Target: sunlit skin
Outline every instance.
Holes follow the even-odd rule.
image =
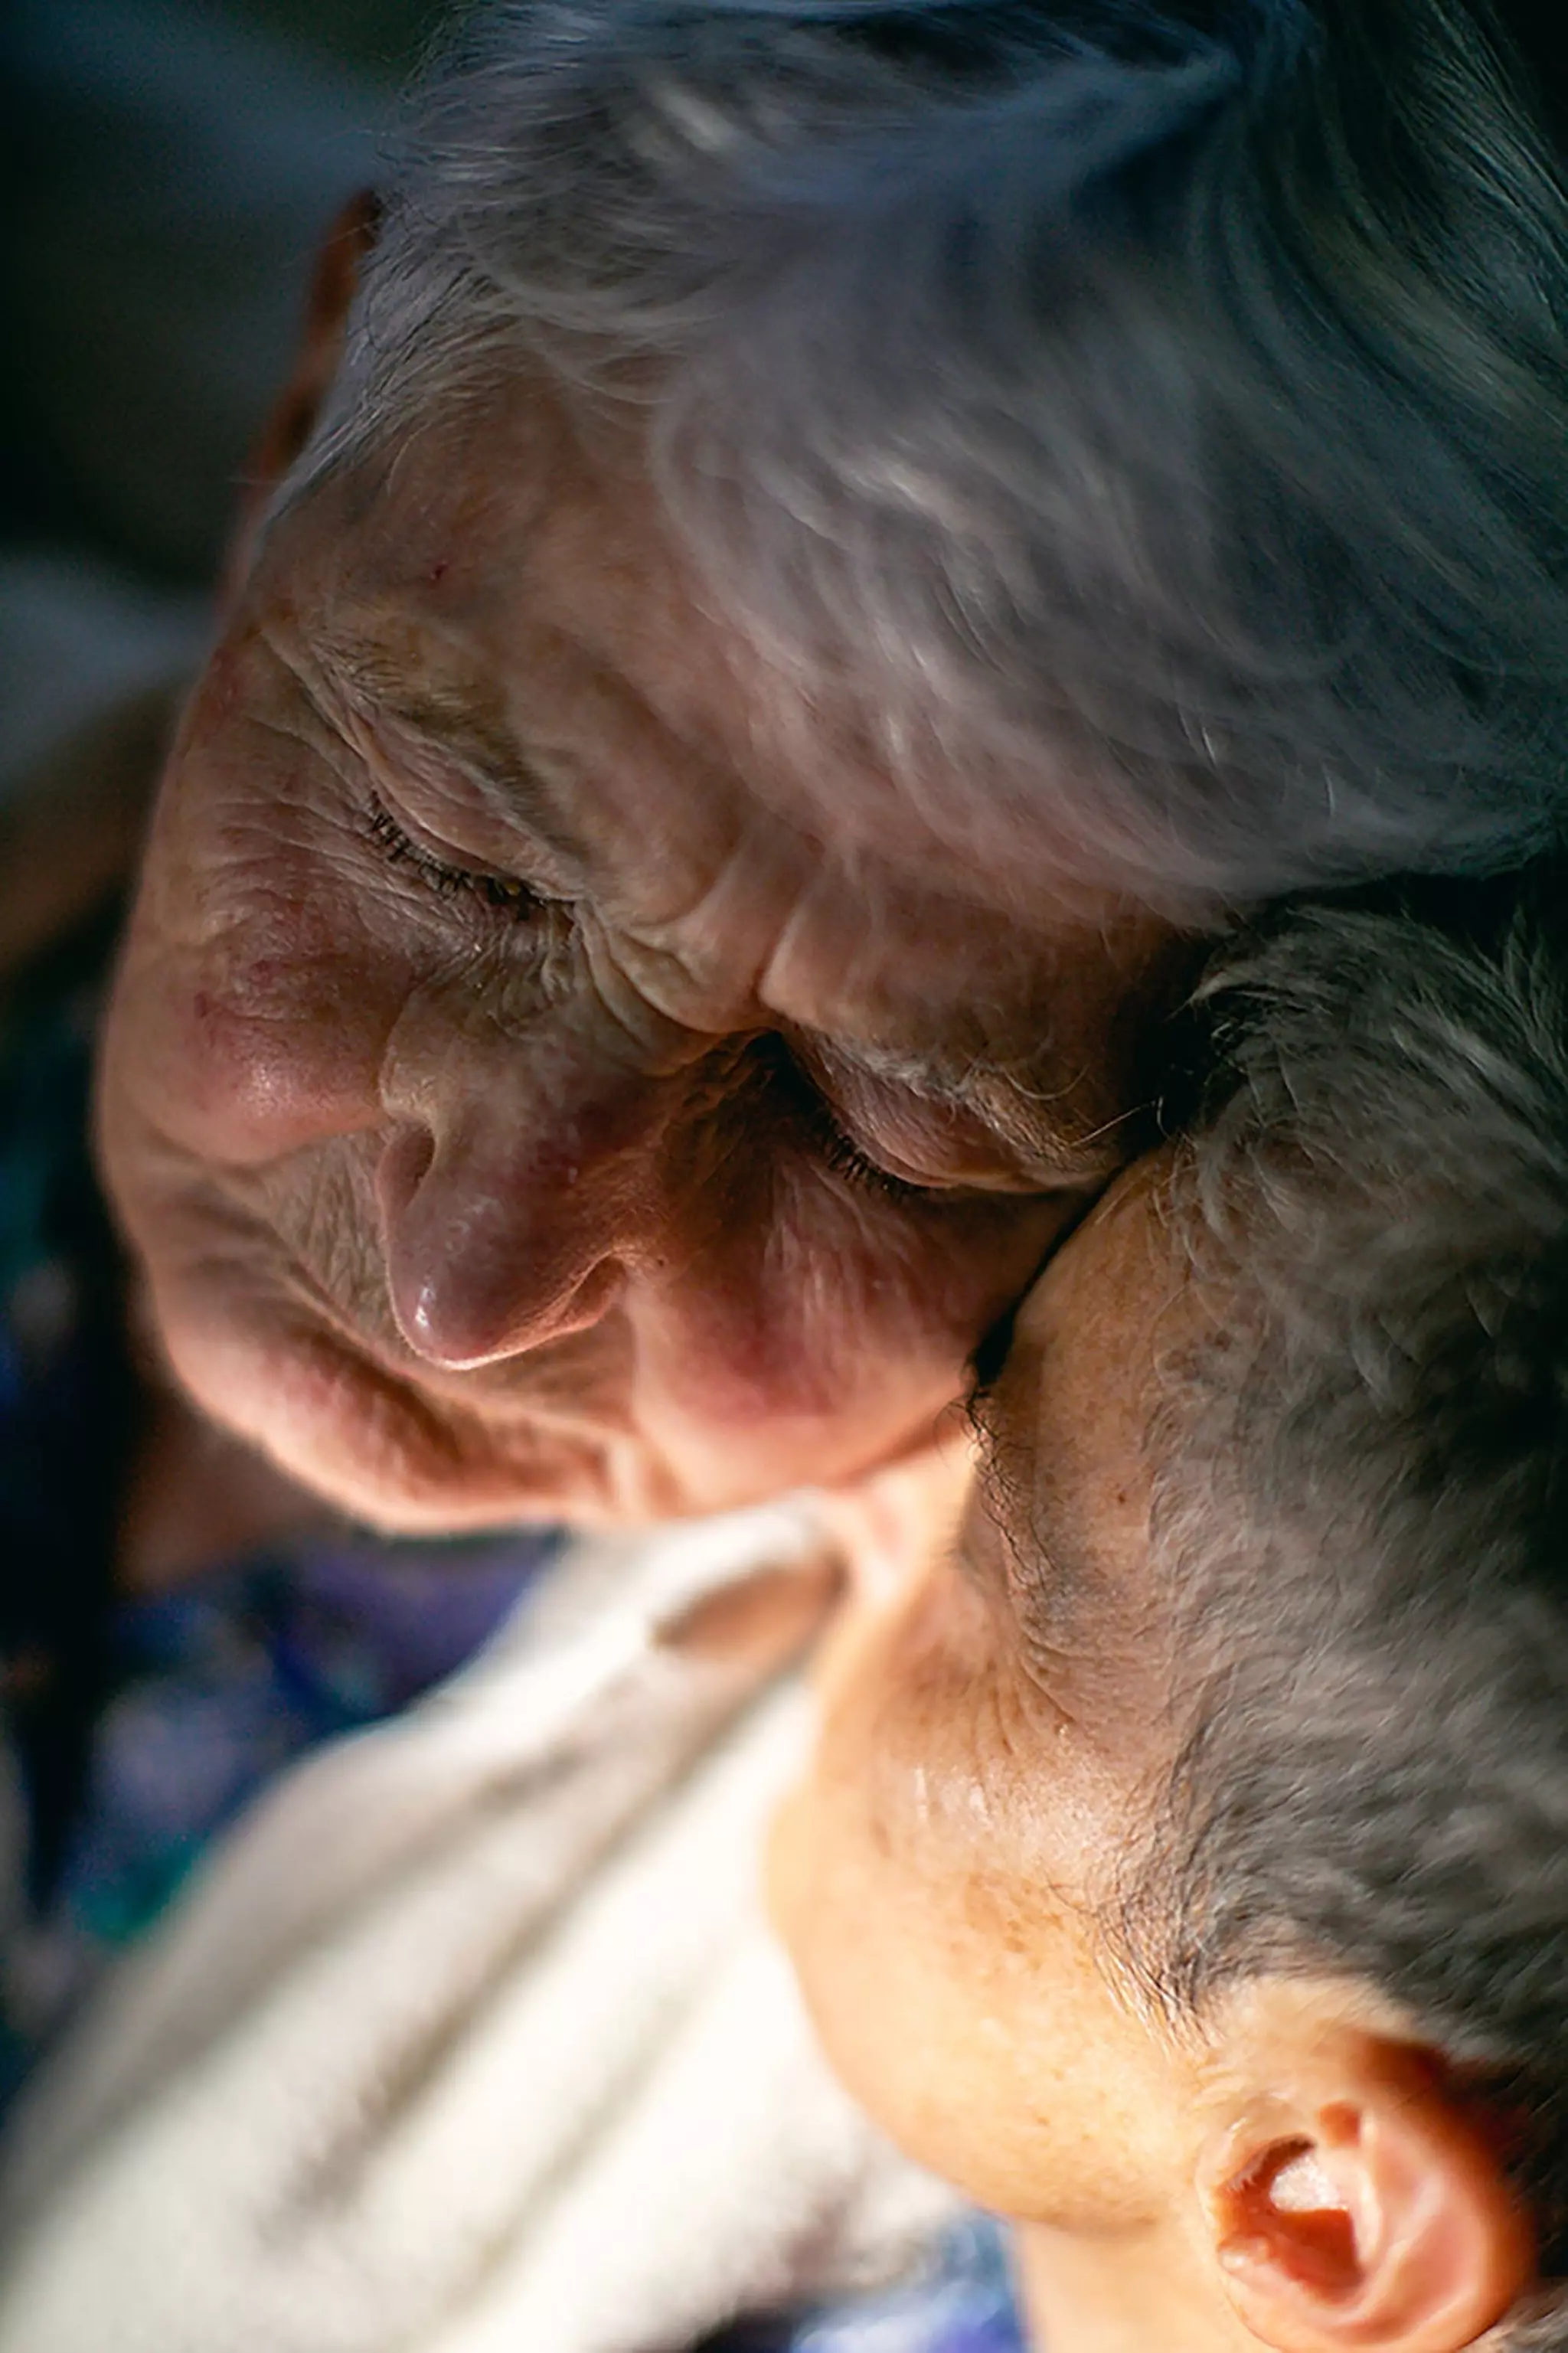
[[[900,2143],[986,2207],[1068,2227],[1134,2226],[1152,2218],[1171,2161],[1173,2067],[1107,1972],[1095,1912],[1170,1746],[1164,1648],[1151,1617],[1145,1553],[1147,1489],[1139,1454],[1142,1383],[1129,1383],[1124,1324],[1158,1318],[1164,1266],[1144,1260],[1138,1194],[1069,1241],[1021,1311],[1014,1345],[987,1411],[1011,1498],[1023,1482],[1060,1588],[1043,1603],[1034,1564],[1003,1530],[1004,1506],[985,1479],[970,1490],[956,1543],[935,1542],[901,1593],[847,1622],[821,1668],[826,1715],[812,1777],[781,1816],[773,1854],[775,1904],[834,2063]]]
[[[847,1617],[822,1664],[823,1724],[814,1767],[776,1824],[770,1869],[773,1905],[828,2053],[849,2088],[903,2149],[1015,2224],[1022,2286],[1044,2353],[1241,2353],[1263,2341],[1295,2353],[1455,2353],[1507,2308],[1531,2269],[1529,2239],[1490,2152],[1445,2105],[1406,2022],[1371,1988],[1325,1974],[1253,1980],[1201,2021],[1173,2030],[1133,1982],[1100,1924],[1174,1754],[1173,1649],[1148,1551],[1149,1471],[1145,1442],[1160,1353],[1197,1310],[1178,1278],[1152,1164],[1124,1177],[1052,1261],[1020,1314],[1008,1362],[984,1408],[991,1465],[898,1591],[873,1596]]]
[[[847,729],[804,724],[798,692],[749,661],[672,554],[632,457],[605,443],[588,455],[544,391],[519,385],[315,488],[267,537],[188,712],[159,800],[105,1042],[100,1127],[110,1192],[143,1264],[169,1363],[198,1404],[331,1501],[388,1528],[458,1528],[560,1513],[588,1519],[717,1508],[805,1482],[844,1482],[925,1445],[975,1342],[1129,1148],[1143,1045],[1177,986],[1185,948],[1149,915],[1004,859],[957,860],[872,767]]]

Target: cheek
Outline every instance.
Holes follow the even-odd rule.
[[[773,1905],[828,2055],[852,2092],[900,2147],[982,2204],[1015,2217],[1102,2226],[1141,2211],[1139,2107],[1151,2094],[1140,2037],[1110,1994],[1090,1919],[1070,1893],[1086,1869],[1084,1791],[1093,1774],[1071,1728],[1037,1702],[1026,1712],[1016,1701],[991,1604],[942,1568],[870,1630],[847,1628],[826,1671],[825,1726],[812,1773],[778,1818],[769,1862]]]
[[[971,1210],[912,1210],[868,1193],[848,1193],[793,1146],[786,1134],[751,1136],[745,1158],[755,1177],[692,1199],[689,1214],[702,1234],[683,1289],[681,1363],[669,1368],[679,1388],[722,1377],[737,1388],[730,1419],[742,1409],[747,1387],[775,1397],[786,1378],[803,1414],[907,1413],[914,1401],[933,1412],[959,1393],[966,1360],[984,1332],[1024,1292],[1055,1235],[1075,1212],[1073,1204],[1035,1201],[978,1205]]]
[[[772,1903],[826,2055],[852,2094],[904,2153],[995,2211],[1025,2211],[1037,2192],[1033,2088],[1073,1989],[1058,1920],[987,1865],[979,1817],[993,1802],[984,1780],[950,1773],[941,1756],[953,1729],[917,1709],[879,1712],[878,1734],[853,1741],[842,1722],[830,1732],[809,1782],[783,1809],[771,1843],[769,1882]],[[1045,2039],[1029,2030],[1046,1991],[1055,2000]],[[971,1805],[975,1812],[966,1826],[952,1818]],[[925,1759],[916,1732],[924,1725]]]
[[[106,1040],[107,1080],[164,1139],[205,1160],[238,1166],[266,1161],[377,1119],[376,1082],[385,1039],[412,983],[407,963],[371,899],[340,817],[312,810],[257,729],[246,728],[222,758],[216,744],[171,777],[147,852],[142,888],[129,931]],[[261,737],[257,759],[242,760],[247,740]]]
[[[929,2163],[941,2155],[930,2137],[936,2117],[962,2108],[968,2093],[955,2068],[945,2011],[977,1989],[984,1958],[971,1936],[966,1891],[988,1851],[983,1831],[997,1815],[984,1757],[983,1721],[990,1713],[991,1640],[984,1603],[939,1568],[888,1609],[849,1609],[818,1667],[824,1719],[810,1774],[778,1819],[769,1879],[775,1911],[829,2052],[852,2089],[880,2122]]]
[[[381,998],[351,941],[312,939],[310,908],[303,903],[275,928],[259,924],[243,946],[202,958],[140,952],[133,942],[117,992],[105,1050],[111,1081],[134,1098],[137,1109],[169,1142],[205,1161],[239,1167],[265,1163],[377,1122],[376,1081],[381,1048],[399,1000],[391,989]]]
[[[769,1861],[772,1904],[827,2058],[850,2092],[897,2147],[979,2205],[1016,2220],[1094,2231],[1145,2221],[1154,2209],[1146,2169],[1149,2119],[1168,2114],[1169,2101],[1140,2052],[1142,2033],[1110,1994],[1091,1922],[1047,1889],[973,1856],[963,1868],[936,1851],[919,1860],[883,1842],[875,1816],[858,1815],[841,1788],[808,1788],[789,1800],[775,1826]]]

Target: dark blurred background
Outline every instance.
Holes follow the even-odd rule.
[[[237,478],[288,356],[315,247],[343,197],[371,180],[395,97],[445,11],[433,0],[5,0],[0,6],[0,798],[76,727],[195,659]]]

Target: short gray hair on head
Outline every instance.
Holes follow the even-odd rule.
[[[541,361],[581,400],[620,400],[643,415],[666,509],[722,597],[808,699],[847,699],[904,783],[962,839],[973,802],[1054,845],[1057,866],[1186,914],[1384,871],[1495,871],[1568,828],[1567,202],[1484,0],[529,0],[482,8],[415,99],[342,381],[299,481],[407,428],[427,400]]]
[[[1510,2117],[1547,2273],[1568,2281],[1568,965],[1552,928],[1562,876],[1521,913],[1465,937],[1410,915],[1340,909],[1289,913],[1225,959],[1207,994],[1215,1054],[1208,1103],[1178,1149],[1168,1207],[1200,1308],[1165,1363],[1164,1401],[1151,1428],[1153,1555],[1174,1621],[1177,1757],[1163,1808],[1131,1874],[1117,1927],[1140,1975],[1174,2015],[1204,2013],[1231,1984],[1272,1970],[1345,1973],[1395,2001],[1435,2051]],[[1531,2344],[1568,2345],[1561,2313]]]

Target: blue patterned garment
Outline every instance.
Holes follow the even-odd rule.
[[[789,2353],[1026,2353],[1002,2233],[988,2219],[976,2216],[948,2234],[931,2270],[900,2291],[845,2306],[805,2323],[787,2339]]]
[[[505,1620],[559,1546],[554,1532],[449,1542],[392,1543],[344,1529],[225,1562],[169,1593],[121,1601],[110,1588],[115,1514],[138,1425],[138,1393],[124,1335],[121,1269],[85,1145],[91,1049],[108,928],[48,961],[0,1015],[0,1697],[21,1777],[28,1831],[26,1968],[10,1973],[0,2010],[0,2107],[107,1960],[155,1921],[200,1855],[273,1779],[322,1742],[395,1715],[463,1663]],[[914,2281],[830,2309],[742,2324],[712,2339],[702,2353],[1025,2353],[999,2231],[980,2217],[952,2233]]]
[[[699,2353],[1029,2353],[1010,2274],[1004,2232],[990,2218],[976,2214],[950,2230],[926,2263],[904,2284],[804,2316],[743,2323],[705,2344]]]

